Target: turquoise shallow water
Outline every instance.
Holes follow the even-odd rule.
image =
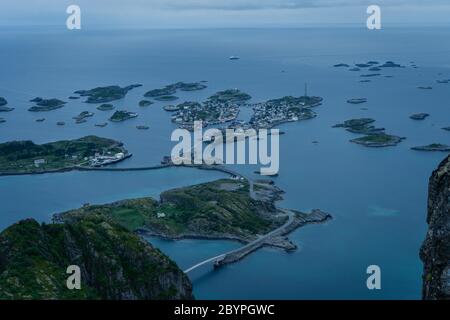
[[[324,104],[316,109],[318,117],[313,120],[283,125],[280,150],[280,175],[273,180],[287,193],[280,205],[303,210],[320,208],[331,213],[335,219],[324,225],[315,225],[297,230],[290,237],[301,249],[289,255],[271,248],[260,250],[238,263],[213,272],[210,265],[191,273],[196,298],[211,298],[362,299],[420,298],[422,266],[417,253],[426,231],[425,224],[428,176],[446,154],[413,152],[409,147],[433,142],[450,143],[450,134],[439,128],[450,125],[449,109],[450,85],[434,83],[438,79],[450,79],[450,33],[449,29],[429,28],[418,29],[396,28],[375,32],[354,28],[307,28],[303,29],[249,30],[159,30],[123,31],[89,30],[78,33],[40,29],[0,32],[2,47],[0,51],[0,96],[5,96],[16,110],[0,115],[8,121],[0,125],[0,142],[25,138],[43,142],[94,134],[122,140],[134,155],[120,166],[156,165],[171,149],[170,134],[175,127],[159,102],[147,108],[140,108],[137,104],[145,91],[173,82],[208,80],[208,90],[180,94],[180,100],[201,100],[218,90],[237,87],[250,93],[255,101],[303,93],[303,84],[308,81],[310,94],[324,96]],[[48,221],[52,213],[78,207],[87,202],[100,203],[149,195],[155,197],[163,190],[220,178],[223,174],[178,168],[151,172],[101,173],[74,172],[59,174],[0,178],[0,229],[26,216]],[[28,100],[36,96],[66,98],[75,90],[110,84],[126,85],[141,82],[143,87],[134,90],[116,106],[140,113],[137,119],[96,129],[92,124],[105,121],[111,113],[98,111],[87,123],[77,125],[70,119],[81,111],[95,108],[78,101],[70,101],[64,108],[42,115],[28,112]],[[407,137],[398,147],[380,149],[369,149],[347,142],[356,135],[330,126],[347,119],[364,116],[376,118],[378,126],[386,128],[387,132]],[[183,268],[203,259],[223,252],[238,245],[232,242],[195,240],[169,241],[149,240],[168,254]],[[376,77],[369,83],[360,83],[360,74],[330,67],[337,62],[356,63],[370,60],[393,60],[408,66],[412,60],[420,67],[382,71],[393,78]],[[367,291],[365,269],[371,264],[380,265],[382,272],[382,291]],[[432,114],[426,121],[413,121],[407,116],[418,111]],[[351,105],[344,102],[351,97],[368,97],[368,104]],[[255,166],[236,166],[237,170],[252,174]],[[148,124],[151,130],[136,130],[136,124]],[[434,90],[417,90],[418,85],[432,85]],[[241,60],[229,62],[229,55],[239,55]],[[57,127],[55,123],[61,120],[68,122],[65,127]],[[48,118],[44,123],[33,122],[40,117]],[[243,110],[241,117],[246,118],[250,112]]]

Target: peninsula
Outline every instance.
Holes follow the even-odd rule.
[[[104,205],[96,205],[88,206],[55,215],[54,220],[58,222],[70,222],[85,216],[93,214],[104,216],[118,223],[128,230],[149,236],[155,236],[168,239],[197,238],[210,239],[225,239],[234,240],[244,243],[250,243],[260,237],[282,227],[281,232],[275,236],[269,237],[258,246],[268,245],[281,248],[285,250],[295,250],[297,246],[283,236],[298,227],[307,223],[321,222],[331,219],[330,215],[316,211],[310,214],[297,211],[277,208],[274,203],[281,198],[282,191],[273,185],[264,181],[249,182],[242,178],[238,179],[223,179],[211,182],[167,191],[162,193],[159,201],[152,198],[145,198],[126,200]]]

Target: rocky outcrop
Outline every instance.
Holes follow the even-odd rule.
[[[438,169],[434,171],[430,179],[429,184],[428,212],[427,221],[429,228],[424,242],[421,249],[420,256],[424,264],[423,285],[423,299],[450,299],[450,155],[439,165]]]
[[[114,300],[145,299],[192,299],[192,287],[188,278],[170,259],[141,238],[101,215],[92,214],[68,223],[40,224],[31,219],[18,222],[0,233],[0,299],[110,299]],[[81,289],[68,290],[66,281],[69,276],[66,271],[69,264],[79,266],[81,275]]]

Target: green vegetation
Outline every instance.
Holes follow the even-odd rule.
[[[266,233],[278,225],[279,221],[274,219],[267,212],[273,209],[270,204],[257,201],[250,198],[248,186],[245,182],[227,179],[223,179],[212,182],[168,191],[161,194],[161,201],[159,202],[151,198],[146,198],[127,200],[105,205],[86,206],[79,209],[70,211],[59,215],[64,221],[90,214],[104,215],[117,222],[130,231],[142,229],[146,230],[153,234],[171,238],[176,238],[184,235],[213,237],[230,236],[246,239],[255,235]]]
[[[203,84],[198,82],[192,83],[176,82],[178,83],[171,84],[159,89],[154,89],[146,92],[144,95],[146,97],[156,98],[158,97],[160,98],[156,100],[161,100],[161,97],[166,96],[170,96],[174,95],[177,91],[177,90],[186,91],[193,91],[205,89],[207,86]],[[168,100],[163,100],[166,101]]]
[[[380,134],[373,134],[354,139],[350,140],[352,142],[359,144],[361,144],[368,147],[381,147],[392,146],[397,145],[400,141],[401,143],[402,138],[396,136],[383,133],[378,133]]]
[[[30,102],[34,102],[37,104],[34,106],[29,108],[28,111],[35,112],[49,111],[61,108],[67,103],[63,101],[55,98],[49,99],[45,99],[38,97],[31,100],[30,101]]]
[[[241,103],[251,99],[251,97],[249,94],[242,92],[238,89],[227,89],[229,90],[220,91],[209,97],[209,100],[219,103]]]
[[[142,86],[139,84],[134,84],[122,88],[122,87],[116,85],[103,87],[98,87],[88,90],[80,90],[73,92],[82,96],[88,96],[86,103],[104,103],[124,98],[129,91],[137,87]]]
[[[138,237],[104,216],[93,214],[67,223],[40,225],[31,219],[18,222],[0,233],[0,299],[179,299],[192,298],[192,288],[188,279],[169,258]],[[81,290],[69,290],[66,285],[66,270],[69,265],[76,265],[80,267],[82,274]]]
[[[127,120],[133,118],[137,117],[138,115],[135,113],[123,110],[118,110],[120,111],[115,111],[115,112],[109,119],[110,121],[115,122],[119,122]]]
[[[379,134],[384,132],[384,128],[377,128],[374,126],[370,124],[376,121],[375,120],[370,118],[359,118],[357,119],[352,119],[344,121],[344,123],[334,125],[333,127],[336,128],[346,128],[347,131],[354,133],[370,135],[371,134]]]
[[[10,174],[35,173],[72,168],[84,164],[88,162],[85,158],[93,156],[97,153],[103,154],[109,152],[113,154],[125,151],[121,143],[110,139],[102,138],[95,136],[88,136],[74,140],[65,140],[38,145],[30,141],[13,141],[0,144],[0,174]]]

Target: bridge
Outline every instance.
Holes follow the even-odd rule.
[[[208,259],[204,260],[189,268],[183,272],[188,273],[206,264],[213,262],[215,266],[219,266],[235,262],[241,259],[247,255],[263,246],[266,241],[270,238],[280,236],[284,234],[289,231],[289,227],[294,221],[295,214],[293,211],[285,209],[279,209],[282,211],[288,216],[288,221],[278,228],[272,231],[241,247]]]

